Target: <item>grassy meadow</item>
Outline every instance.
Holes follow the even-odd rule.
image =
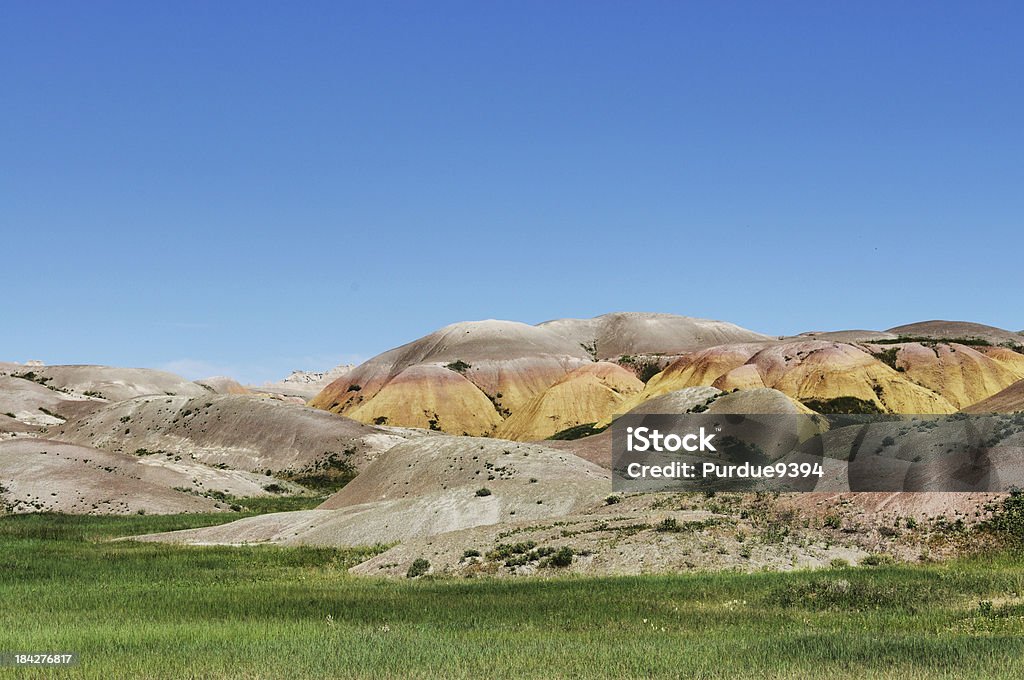
[[[187,547],[108,541],[113,537],[224,522],[239,515],[92,517],[32,515],[0,517],[0,653],[65,651],[81,653],[81,664],[64,670],[0,668],[9,677],[164,678],[493,678],[516,677],[557,678],[618,677],[755,678],[861,677],[874,678],[1020,678],[1024,672],[1024,555],[1010,551],[940,564],[891,565],[788,573],[722,573],[648,577],[383,581],[347,575],[346,570],[377,550],[258,547]]]

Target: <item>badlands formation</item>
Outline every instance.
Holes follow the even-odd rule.
[[[309,405],[371,424],[425,428],[456,435],[493,436],[520,441],[535,441],[584,424],[608,425],[615,414],[624,413],[653,398],[690,387],[707,386],[726,391],[771,388],[811,407],[828,408],[836,400],[853,397],[877,412],[916,414],[950,414],[982,401],[1024,379],[1024,336],[996,328],[960,322],[924,322],[882,331],[845,331],[772,338],[723,322],[659,314],[618,313],[590,319],[553,320],[536,326],[502,321],[458,323],[372,359],[330,384]]]
[[[509,575],[539,572],[556,562],[580,573],[633,573],[700,568],[785,568],[826,565],[835,557],[856,561],[873,551],[911,558],[935,540],[928,523],[985,518],[992,494],[800,494],[772,499],[739,493],[697,498],[692,495],[611,494],[610,424],[617,414],[705,412],[727,414],[878,412],[921,414],[1012,412],[1024,410],[1024,335],[962,322],[926,322],[884,330],[812,332],[789,337],[770,337],[723,322],[659,314],[617,313],[591,319],[559,319],[534,326],[508,321],[459,322],[355,366],[322,373],[297,373],[278,383],[254,388],[222,376],[193,382],[160,371],[104,367],[0,364],[0,512],[134,513],[232,512],[244,507],[244,498],[298,494],[324,499],[317,509],[249,517],[215,527],[145,537],[149,540],[199,544],[265,543],[331,545],[395,544],[355,570],[361,573],[403,576],[413,560],[428,559],[432,573]],[[742,536],[775,535],[784,524],[787,538],[743,544]],[[910,517],[922,530],[893,532],[885,528]]]

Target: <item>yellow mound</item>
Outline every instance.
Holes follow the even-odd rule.
[[[423,428],[474,436],[491,435],[502,420],[491,401],[474,384],[458,373],[440,366],[421,365],[408,368],[387,383],[372,399],[357,406],[344,414],[360,422]]]
[[[885,349],[889,351],[895,350],[895,361],[897,369],[902,371],[912,381],[941,395],[955,407],[961,409],[985,399],[1001,391],[1024,376],[1024,356],[1007,349],[995,348],[986,354],[973,347],[957,344],[932,344],[908,343]],[[872,346],[874,352],[883,346]]]
[[[496,433],[498,437],[523,441],[544,439],[562,430],[582,424],[595,422],[615,412],[627,397],[640,392],[644,384],[629,371],[618,365],[606,362],[599,362],[583,366],[570,373],[535,398],[501,425]]]

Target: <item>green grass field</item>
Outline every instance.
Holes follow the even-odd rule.
[[[443,677],[502,678],[660,677],[733,678],[745,677],[1014,678],[1024,677],[1024,555],[1008,552],[942,564],[848,568],[796,573],[724,573],[650,577],[386,581],[349,576],[345,571],[374,550],[255,547],[186,547],[107,541],[111,537],[224,522],[239,515],[95,517],[0,516],[0,652],[78,651],[82,663],[64,671],[0,668],[10,677],[171,678]]]

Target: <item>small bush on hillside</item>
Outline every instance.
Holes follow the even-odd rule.
[[[574,552],[572,548],[568,547],[562,547],[549,557],[545,563],[546,566],[561,568],[570,566],[574,557]]]
[[[981,526],[986,529],[996,534],[1015,542],[1024,542],[1024,490],[1014,489],[1003,501],[1001,505],[994,509],[993,516]]]
[[[471,368],[471,364],[468,363],[461,360],[456,360],[456,361],[446,364],[445,368],[461,374],[464,374],[467,370]]]
[[[430,562],[423,558],[416,558],[410,566],[406,574],[407,578],[416,578],[425,574],[430,570]]]
[[[825,400],[814,399],[804,400],[803,404],[812,410],[824,415],[841,414],[880,414],[884,412],[873,402],[850,396],[843,396]]]
[[[893,347],[874,354],[875,357],[890,367],[897,371],[902,372],[905,370],[901,367],[897,367],[897,356],[899,349],[894,347]]]
[[[549,437],[548,440],[561,440],[566,441],[579,439],[601,433],[608,428],[607,426],[601,427],[596,427],[596,423],[586,423],[562,430]]]
[[[484,497],[492,495],[492,492],[488,488],[484,487],[485,488],[478,489],[475,494],[478,497]]]

